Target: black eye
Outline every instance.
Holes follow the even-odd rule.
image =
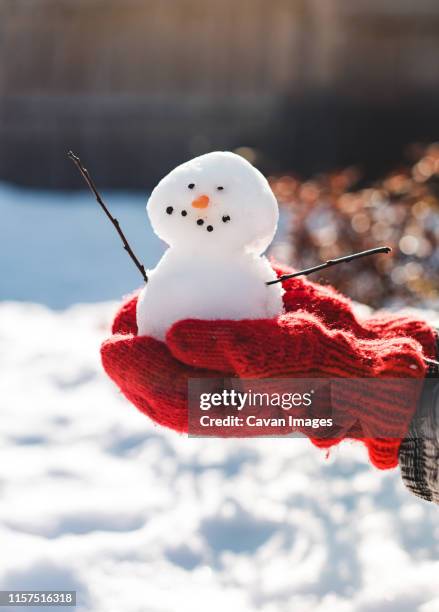
[[[194,183],[190,183],[188,186],[189,189],[193,189],[195,186],[195,184]]]
[[[219,186],[218,185],[217,190],[221,191],[225,189],[224,188],[223,186]]]

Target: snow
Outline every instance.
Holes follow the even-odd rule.
[[[4,553],[0,571],[0,589],[77,589],[80,610],[91,612],[199,612],[210,611],[319,612],[434,612],[439,600],[439,537],[436,507],[411,496],[404,488],[396,470],[382,473],[369,466],[362,446],[346,443],[329,457],[302,439],[221,440],[188,438],[155,426],[123,399],[100,369],[98,346],[106,334],[115,303],[76,305],[60,313],[36,304],[2,302],[0,308],[2,426],[0,432],[0,539]]]
[[[137,306],[137,322],[139,335],[147,335],[164,341],[167,332],[175,322],[187,319],[225,319],[230,320],[272,318],[282,313],[283,305],[282,298],[283,290],[280,283],[268,287],[265,282],[276,279],[276,275],[267,259],[250,253],[232,254],[226,251],[221,258],[207,254],[196,257],[177,248],[170,248],[164,255],[155,269],[150,273],[148,282],[140,294]]]
[[[213,152],[193,159],[173,169],[154,189],[148,202],[147,211],[154,231],[170,246],[154,270],[148,272],[149,281],[138,298],[137,321],[139,333],[163,340],[172,324],[183,319],[254,319],[275,317],[282,312],[282,288],[279,284],[268,287],[265,282],[276,279],[276,275],[266,258],[259,256],[270,244],[275,234],[279,216],[277,202],[265,177],[245,159],[231,152]]]

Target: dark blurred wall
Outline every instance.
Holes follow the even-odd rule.
[[[337,165],[360,162],[373,173],[396,161],[409,141],[439,139],[437,112],[439,97],[439,1],[319,0],[0,0],[0,179],[35,186],[78,187],[78,178],[65,158],[66,149],[73,148],[88,162],[101,186],[147,188],[172,166],[198,153],[217,148],[253,147],[258,153],[260,165],[266,172],[293,170],[306,174]]]

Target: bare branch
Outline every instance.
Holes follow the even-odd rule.
[[[334,259],[326,261],[326,262],[314,267],[290,274],[283,275],[277,279],[267,282],[266,285],[271,285],[293,278],[300,276],[306,276],[313,273],[342,263],[346,263],[359,258],[380,253],[390,253],[392,249],[389,247],[380,247]]]
[[[88,171],[82,164],[80,158],[71,151],[69,151],[68,156],[75,164],[81,174],[86,182],[89,188],[94,195],[98,203],[115,228],[123,243],[123,247],[130,257],[140,272],[145,283],[149,282],[146,274],[144,266],[139,261],[133,251],[120,227],[119,221],[113,217],[102,199],[95,185],[95,184]]]

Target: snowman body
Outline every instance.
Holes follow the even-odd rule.
[[[279,314],[282,308],[282,296],[276,285],[271,287],[264,284],[269,280],[274,280],[275,274],[266,258],[244,253],[238,257],[226,253],[220,260],[216,257],[200,259],[171,246],[166,252],[155,269],[148,272],[148,283],[139,296],[137,315],[139,323],[139,335],[147,335],[163,340],[168,329],[177,321],[187,319],[234,319],[270,318]]]
[[[247,161],[233,153],[215,152],[194,159],[176,168],[157,185],[148,202],[147,209],[154,231],[170,245],[155,269],[148,271],[148,282],[140,294],[137,305],[138,334],[164,340],[169,329],[176,321],[187,319],[251,319],[275,317],[282,312],[282,289],[280,283],[267,287],[266,282],[277,278],[268,261],[262,254],[270,243],[276,230],[278,215],[277,203],[265,178]]]

